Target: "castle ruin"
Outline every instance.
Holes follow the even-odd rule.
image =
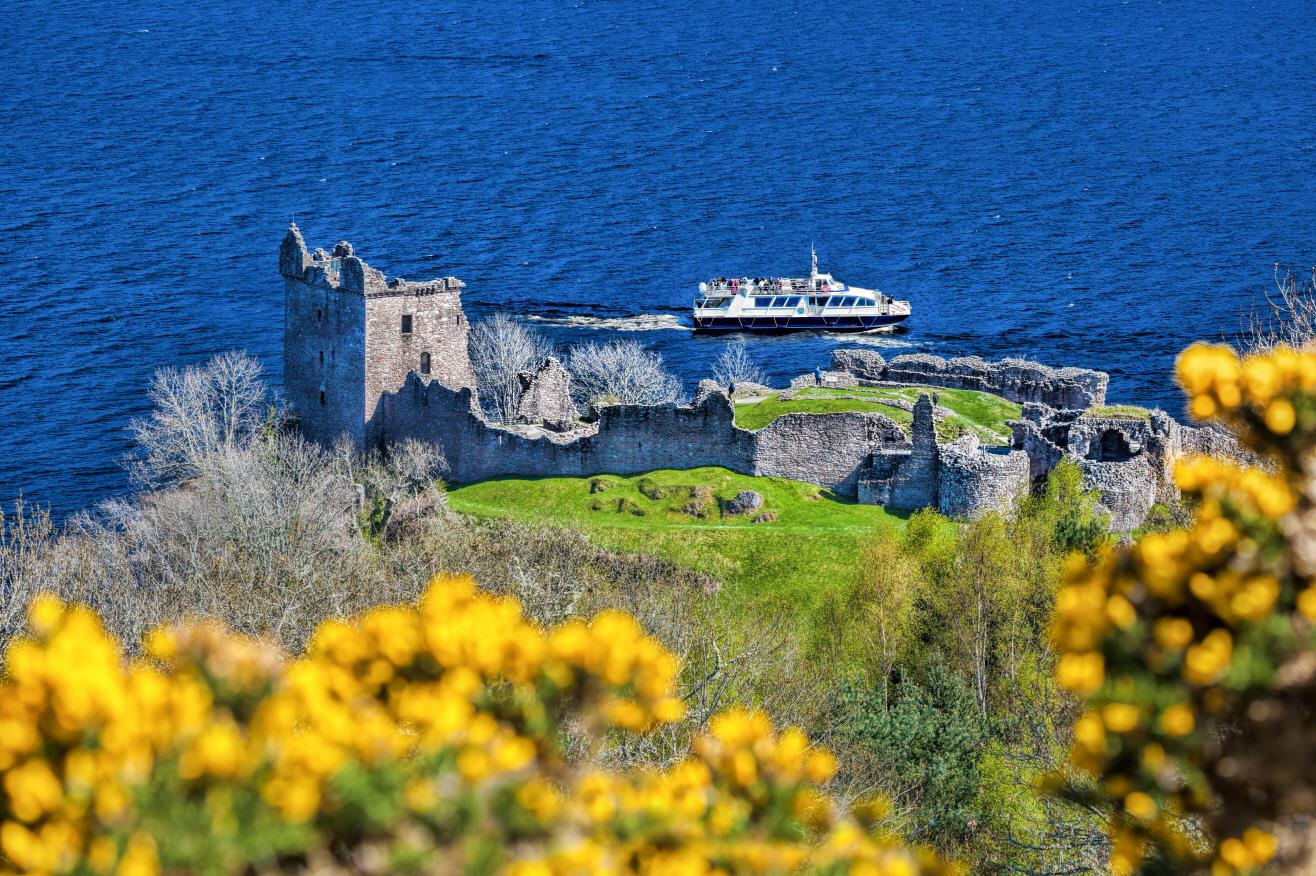
[[[1078,462],[1088,486],[1100,489],[1116,530],[1139,526],[1153,503],[1173,496],[1170,462],[1180,453],[1196,450],[1233,452],[1219,432],[1182,426],[1160,411],[1147,420],[1087,417],[1084,410],[1105,403],[1107,375],[1078,368],[1055,369],[1022,360],[945,359],[919,354],[896,357],[889,362],[870,350],[836,350],[828,377],[840,385],[916,385],[976,389],[1026,404],[1009,446],[983,447],[971,434],[942,445],[936,438],[934,402],[924,393],[913,407],[910,435],[889,417],[874,412],[790,413],[753,432],[736,426],[734,404],[720,388],[705,380],[691,405],[594,406],[583,419],[569,419],[570,403],[563,398],[571,377],[554,359],[523,379],[525,391],[515,427],[494,425],[480,411],[467,343],[469,325],[459,302],[463,284],[453,276],[419,283],[391,278],[365,264],[345,241],[310,253],[294,224],[282,240],[279,264],[285,287],[284,388],[307,438],[327,444],[346,436],[359,449],[415,439],[441,446],[453,481],[469,482],[497,476],[580,476],[717,466],[751,476],[775,476],[813,483],[861,501],[907,511],[930,507],[960,519],[1007,507],[1067,456]]]
[[[460,304],[461,281],[452,276],[418,283],[385,276],[355,256],[351,244],[341,240],[330,253],[321,248],[309,253],[295,223],[281,242],[279,265],[285,288],[284,390],[308,438],[326,444],[346,434],[357,447],[379,444],[388,437],[381,399],[400,390],[412,372],[453,389],[475,386],[467,348],[468,324]]]

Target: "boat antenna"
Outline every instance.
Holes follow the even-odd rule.
[[[818,273],[818,263],[817,254],[812,241],[811,244],[811,272],[815,277]]]

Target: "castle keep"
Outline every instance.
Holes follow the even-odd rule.
[[[924,393],[913,407],[911,434],[880,412],[787,413],[756,432],[737,427],[733,402],[712,381],[703,381],[691,405],[599,406],[577,421],[567,391],[570,377],[555,359],[522,378],[525,390],[516,427],[488,423],[478,403],[467,341],[469,325],[459,302],[463,284],[453,276],[419,283],[387,278],[361,261],[347,242],[309,253],[295,224],[281,241],[279,265],[285,288],[284,388],[307,437],[326,445],[346,436],[358,449],[415,439],[441,446],[453,481],[468,482],[496,476],[577,476],[716,466],[753,476],[774,476],[814,483],[857,500],[907,510],[930,507],[960,519],[1008,506],[1063,458],[1076,460],[1089,487],[1100,488],[1116,529],[1129,530],[1141,524],[1152,504],[1174,496],[1169,464],[1183,451],[1237,452],[1221,434],[1182,426],[1158,411],[1148,419],[1087,416],[1085,410],[1105,402],[1107,375],[1086,369],[1058,369],[1020,360],[943,359],[925,355],[898,356],[888,362],[871,350],[837,350],[827,379],[835,385],[925,385],[983,390],[1026,404],[1009,446],[983,447],[971,434],[944,445],[936,441],[934,400]]]
[[[281,243],[279,265],[285,288],[284,385],[288,400],[299,415],[304,433],[311,439],[327,444],[346,434],[358,448],[389,440],[381,400],[388,394],[398,392],[412,372],[454,389],[475,386],[467,349],[468,324],[460,305],[461,282],[452,276],[420,283],[387,278],[355,256],[351,245],[343,240],[329,252],[319,248],[309,253],[298,228],[292,224]]]

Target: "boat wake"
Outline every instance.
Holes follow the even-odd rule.
[[[527,315],[524,319],[544,325],[569,328],[621,331],[693,331],[692,327],[683,323],[677,316],[670,314],[641,314],[628,317],[598,317],[578,315],[566,316]]]
[[[854,345],[887,348],[908,348],[916,346],[913,342],[900,338],[894,332],[888,330],[877,330],[844,336],[843,343],[847,345]]]

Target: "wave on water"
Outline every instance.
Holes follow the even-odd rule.
[[[524,319],[545,325],[568,328],[625,331],[693,331],[692,326],[682,323],[679,317],[672,314],[641,314],[627,317],[599,317],[578,315],[560,316],[527,315]]]
[[[842,336],[845,344],[886,348],[908,348],[916,346],[914,342],[900,338],[889,331],[874,331]]]

